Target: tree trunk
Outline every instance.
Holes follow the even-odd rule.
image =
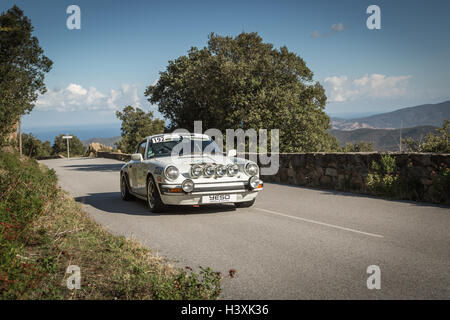
[[[21,125],[21,119],[19,116],[18,125],[18,132],[19,148],[19,153],[21,157],[22,155],[22,142]]]

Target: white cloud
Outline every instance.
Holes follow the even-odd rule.
[[[106,94],[101,92],[94,87],[84,88],[78,84],[71,83],[64,89],[50,89],[44,95],[40,96],[36,103],[36,109],[43,111],[55,110],[60,112],[71,111],[91,110],[104,111],[113,111],[121,109],[127,105],[131,105],[135,107],[141,107],[145,101],[145,98],[139,94],[138,85],[123,84],[120,89],[112,89]]]
[[[347,25],[346,27],[342,22],[339,22],[339,23],[331,25],[330,29],[322,34],[318,30],[314,30],[310,37],[314,38],[326,37],[330,36],[335,33],[341,32],[347,29]]]
[[[82,86],[75,84],[70,84],[67,88],[68,91],[73,94],[84,95],[88,94],[87,93],[87,90],[83,88],[82,87]]]
[[[338,22],[340,23],[334,24],[332,25],[331,28],[332,31],[339,32],[344,31],[346,28],[342,22]]]
[[[328,101],[333,102],[341,102],[363,98],[386,98],[397,97],[405,95],[407,90],[408,81],[411,77],[410,75],[402,76],[388,76],[380,74],[367,74],[359,78],[354,79],[350,81],[347,76],[335,76],[324,78],[324,84],[328,97]]]
[[[312,38],[319,38],[320,36],[320,32],[318,30],[314,30],[312,34],[311,35]]]

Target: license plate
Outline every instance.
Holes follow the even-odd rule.
[[[227,194],[223,195],[213,195],[203,196],[202,199],[202,203],[219,203],[236,202],[237,198],[237,195],[235,194]]]

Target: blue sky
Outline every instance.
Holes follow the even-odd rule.
[[[328,95],[327,112],[333,115],[364,114],[382,112],[425,103],[435,103],[450,99],[450,18],[450,1],[364,1],[211,1],[76,1],[17,1],[1,0],[0,11],[4,11],[16,4],[23,9],[35,27],[35,33],[46,53],[54,62],[53,70],[46,77],[48,93],[40,98],[32,114],[24,118],[24,127],[91,124],[117,122],[113,112],[129,104],[139,106],[146,110],[156,110],[157,106],[151,106],[143,96],[144,88],[158,79],[158,72],[165,70],[168,61],[186,53],[191,46],[204,47],[210,32],[234,36],[243,31],[259,33],[265,41],[277,47],[284,45],[302,57],[313,72],[315,80],[323,83]],[[67,30],[66,25],[66,7],[76,3],[81,9],[81,30]],[[376,3],[381,9],[381,30],[369,30],[366,26],[366,7]]]

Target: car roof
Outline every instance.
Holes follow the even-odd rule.
[[[181,137],[190,139],[195,138],[205,140],[211,140],[211,139],[208,135],[196,133],[166,133],[162,134],[159,134],[145,137],[147,138],[145,139],[150,139],[163,136],[166,139],[177,139]]]

